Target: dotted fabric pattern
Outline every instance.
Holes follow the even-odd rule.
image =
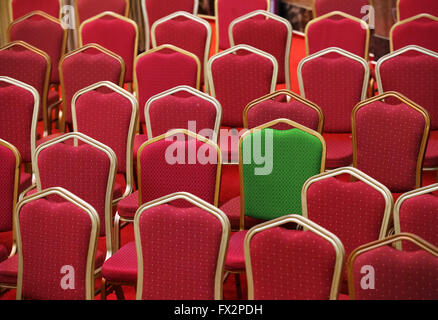
[[[166,300],[210,300],[214,298],[214,283],[222,233],[222,225],[218,219],[199,208],[176,208],[170,205],[162,205],[150,209],[142,214],[139,221],[140,235],[140,241],[142,246],[143,264],[143,287],[142,298],[149,300],[159,299]]]
[[[112,282],[136,283],[137,279],[137,272],[138,268],[137,259],[136,247],[135,242],[130,242],[122,247],[107,260],[104,263],[102,269],[102,275],[107,281]]]
[[[367,12],[362,12],[362,7],[370,5],[369,0],[351,0],[347,1],[341,0],[314,0],[315,7],[318,17],[329,13],[333,11],[339,11],[344,12],[355,17],[362,19]]]
[[[329,300],[336,258],[336,254],[332,245],[326,240],[308,231],[287,230],[280,227],[276,227],[256,234],[252,239],[250,245],[250,252],[254,286],[254,299],[259,300]]]
[[[234,198],[223,204],[220,208],[227,216],[230,222],[231,228],[233,230],[239,229],[240,225],[240,213],[241,207],[240,196]],[[265,220],[254,219],[253,217],[245,216],[244,226],[248,229],[256,225],[265,221]]]
[[[123,16],[125,15],[126,7],[126,0],[76,0],[76,3],[78,10],[80,21],[82,22],[94,16],[106,11],[111,11]]]
[[[425,168],[438,166],[438,130],[431,130],[430,133],[427,147],[424,161],[423,165]]]
[[[433,51],[438,51],[438,40],[436,39],[436,35],[438,31],[438,21],[431,20],[428,18],[421,18],[395,27],[392,34],[393,44],[394,51],[406,46],[411,45],[417,45]]]
[[[391,105],[376,101],[361,108],[356,114],[357,154],[357,168],[375,179],[389,188],[391,192],[400,193],[415,189],[416,181],[416,171],[417,161],[423,136],[425,121],[424,117],[417,111],[402,103],[397,105]]]
[[[13,12],[13,21],[25,15],[26,14],[37,10],[42,11],[58,19],[60,10],[59,5],[59,0],[34,0],[30,1],[26,0],[11,0]]]
[[[438,3],[434,0],[422,0],[421,2],[414,0],[400,0],[399,5],[400,19],[403,20],[416,15],[423,13],[428,13],[434,16],[438,16]]]
[[[438,299],[438,259],[425,251],[402,252],[388,246],[386,246],[366,252],[358,257],[353,266],[355,293],[356,300],[434,300]],[[374,267],[375,288],[372,290],[365,290],[361,288],[361,280],[366,274],[360,273],[363,266],[365,265]]]
[[[350,166],[353,161],[353,156],[352,133],[324,133],[323,136],[326,143],[327,148],[326,165],[327,168],[336,168],[346,166]]]
[[[2,187],[2,192],[0,192],[0,232],[3,232],[12,230],[13,212],[14,191],[15,173],[15,169],[16,161],[15,156],[10,149],[0,145],[0,184]]]

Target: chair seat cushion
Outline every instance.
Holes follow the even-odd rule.
[[[227,216],[230,222],[231,228],[233,230],[238,230],[240,227],[240,213],[241,207],[240,196],[234,198],[223,204],[220,208]],[[264,220],[256,219],[245,215],[244,227],[248,229],[260,223],[265,222]]]
[[[18,194],[20,194],[29,187],[31,186],[32,182],[32,175],[28,173],[24,172],[21,172],[20,177],[20,182],[18,190]]]
[[[137,259],[135,242],[130,242],[124,246],[120,249],[107,260],[105,262],[102,268],[102,275],[107,281],[115,283],[136,283],[137,279]]]
[[[231,271],[241,271],[245,270],[244,244],[244,240],[246,235],[248,231],[244,230],[245,231],[240,231],[233,234],[230,239],[229,242],[228,250],[225,265],[225,269]]]
[[[113,200],[117,199],[122,197],[124,189],[123,191],[123,189],[122,185],[118,183],[114,183],[113,196]]]
[[[133,219],[137,210],[139,206],[139,202],[138,201],[139,197],[138,190],[127,197],[121,200],[117,205],[117,210],[120,217],[127,219]]]
[[[7,259],[8,257],[8,252],[7,247],[2,244],[0,244],[0,262],[1,262]]]
[[[338,134],[325,133],[323,136],[326,142],[327,149],[326,162],[326,168],[336,168],[340,167],[349,166],[353,163],[353,158],[352,133]]]
[[[433,168],[438,167],[438,130],[431,130],[425,156],[424,163],[424,167],[427,168]]]
[[[137,154],[139,149],[143,143],[147,141],[148,139],[147,135],[137,135],[134,137],[133,148],[133,155],[134,163],[136,163],[137,158]],[[135,167],[134,170],[136,169]]]
[[[49,90],[48,92],[48,96],[47,105],[48,107],[57,102],[60,98],[59,92],[58,92],[55,90]]]

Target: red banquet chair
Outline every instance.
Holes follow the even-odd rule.
[[[62,188],[49,188],[25,198],[18,204],[14,217],[17,228],[18,260],[18,271],[17,300],[93,300],[95,294],[94,287],[95,277],[94,272],[99,230],[99,216],[93,207],[72,193]],[[63,279],[70,276],[69,280]]]
[[[390,31],[390,47],[391,51],[397,50],[409,45],[416,45],[433,51],[438,52],[438,41],[436,35],[438,31],[438,17],[427,14],[420,14],[399,22],[393,25]]]
[[[47,116],[47,100],[51,66],[50,57],[44,52],[22,41],[13,41],[0,48],[0,76],[6,76],[23,82],[31,86],[37,90],[40,100],[39,104],[40,108],[38,118],[38,120],[43,119],[44,129],[47,133],[48,124],[48,120],[44,118]],[[23,72],[23,70],[29,71],[31,72]]]
[[[431,130],[423,166],[426,168],[438,168],[438,52],[434,52],[417,46],[407,46],[383,57],[379,60],[376,66],[376,75],[379,93],[387,91],[394,91],[399,92],[427,110],[429,114],[431,122]]]
[[[429,134],[430,120],[427,111],[399,93],[393,92],[387,92],[381,95],[371,98],[360,103],[355,107],[352,113],[353,145],[353,166],[386,186],[393,193],[401,193],[421,187],[421,178],[423,159]]]
[[[62,0],[8,0],[9,4],[9,16],[12,21],[16,20],[29,13],[33,11],[41,11],[57,19],[62,17]]]
[[[72,118],[73,128],[75,132],[80,132],[98,141],[111,148],[114,152],[117,158],[117,173],[123,175],[126,183],[126,187],[124,191],[119,183],[114,183],[113,204],[114,204],[131,194],[133,189],[133,168],[132,164],[133,144],[135,129],[138,119],[138,105],[137,101],[133,95],[111,82],[107,81],[102,81],[85,88],[77,92],[72,100]]]
[[[255,226],[248,232],[245,238],[245,259],[248,284],[248,300],[337,300],[345,255],[344,247],[339,239],[332,233],[313,222],[299,215],[289,215]],[[305,232],[281,227],[290,223],[294,223],[305,228]]]
[[[351,113],[356,104],[366,99],[370,73],[369,66],[364,59],[339,48],[328,48],[303,59],[298,66],[298,79],[302,98],[308,99],[320,107],[324,115],[324,127],[323,131],[327,146],[327,168],[334,168],[352,165],[351,121]]]
[[[344,167],[320,174],[307,180],[302,189],[302,195],[303,217],[307,218],[333,233],[337,235],[345,248],[347,258],[353,250],[361,245],[377,240],[385,238],[388,233],[393,205],[392,193],[382,184],[353,167]],[[347,289],[347,278],[346,267],[345,272],[343,285],[341,289],[345,293]],[[346,175],[353,179],[347,182],[338,178],[342,175]]]
[[[111,11],[123,16],[128,17],[130,10],[130,0],[75,0],[74,3],[76,14],[76,18],[79,25],[86,20],[99,14],[106,11]]]
[[[199,0],[141,0],[141,4],[143,13],[143,18],[145,29],[145,46],[148,51],[151,47],[151,33],[152,27],[154,23],[162,18],[174,13],[181,11],[188,12],[196,16],[198,12]]]
[[[434,16],[438,17],[438,3],[434,0],[424,0],[420,1],[412,0],[397,0],[397,17],[398,21],[404,20],[419,14],[426,13],[430,14]]]
[[[200,81],[201,65],[199,60],[196,55],[172,45],[163,45],[142,53],[136,58],[135,65],[134,82],[136,90],[136,95],[139,102],[140,110],[140,129],[142,130],[141,125],[145,123],[145,115],[143,111],[147,101],[153,96],[162,92],[180,85],[187,85],[197,89],[200,87]]]
[[[158,20],[152,25],[151,32],[152,47],[155,48],[162,45],[170,44],[187,51],[196,55],[201,63],[201,84],[204,84],[204,79],[206,79],[206,67],[208,60],[210,51],[212,32],[210,25],[207,21],[184,11],[179,11]]]
[[[418,235],[423,239],[436,246],[438,246],[438,234],[437,230],[438,222],[438,199],[436,193],[438,189],[438,184],[432,185],[408,192],[400,196],[397,201],[394,208],[394,228],[396,234],[408,232]],[[408,242],[403,242],[403,250],[410,251],[416,250],[415,246]]]
[[[360,19],[339,11],[335,11],[313,19],[307,24],[305,29],[306,41],[306,55],[310,55],[325,49],[332,47],[337,47],[368,60],[369,54],[370,29],[367,23]]]
[[[62,121],[61,119],[60,131],[65,132],[66,124],[72,132],[72,124],[71,105],[72,99],[76,92],[95,83],[102,81],[109,81],[122,87],[124,83],[125,65],[122,58],[97,44],[88,44],[67,54],[61,59],[59,69],[62,90],[63,104]]]
[[[138,41],[138,28],[136,22],[130,19],[113,12],[106,11],[83,22],[79,29],[79,43],[81,47],[87,44],[93,43],[98,44],[116,54],[122,58],[126,66],[124,79],[126,83],[132,83],[133,79],[134,62],[137,55]]]
[[[229,39],[231,47],[240,44],[246,44],[268,53],[275,57],[278,63],[279,67],[277,83],[286,85],[286,89],[291,89],[290,72],[290,53],[292,38],[292,27],[289,21],[269,12],[261,10],[257,10],[236,19],[232,21],[229,27]]]
[[[341,0],[313,0],[313,17],[315,18],[329,13],[335,11],[340,11],[355,17],[361,19],[369,12],[369,7],[365,6],[373,6],[373,0],[347,0],[349,1]]]
[[[229,0],[215,0],[216,30],[216,35],[217,39],[216,44],[216,52],[230,48],[229,29],[231,22],[237,18],[254,11],[259,10],[263,10],[270,11],[270,0],[245,0],[241,1]]]
[[[293,92],[288,90],[279,90],[255,100],[247,105],[245,108],[243,118],[243,124],[245,129],[251,129],[277,119],[289,119],[307,127],[321,134],[323,129],[324,121],[324,117],[322,111],[317,105]],[[280,123],[278,126],[274,126],[274,129],[290,129],[290,126],[286,125]]]
[[[134,227],[138,266],[137,295],[137,300],[221,300],[223,296],[223,290],[224,264],[230,232],[229,222],[225,214],[215,207],[197,197],[187,193],[176,193],[148,203],[140,207],[135,216]],[[191,207],[178,208],[170,204],[176,201],[182,201]],[[157,265],[167,265],[157,273]]]
[[[438,248],[413,234],[407,233],[402,233],[381,240],[364,245],[356,249],[350,256],[348,262],[349,291],[351,300],[438,300]],[[412,245],[417,247],[417,251],[401,251],[389,245],[401,241],[408,242]]]

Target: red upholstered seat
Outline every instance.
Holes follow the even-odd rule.
[[[118,214],[122,217],[126,219],[133,219],[137,210],[139,206],[139,198],[138,191],[136,191],[132,193],[132,194],[118,202],[117,206]]]
[[[314,0],[314,17],[322,16],[329,13],[333,11],[340,11],[348,14],[357,18],[361,19],[369,12],[368,7],[366,12],[365,9],[361,9],[365,6],[370,6],[370,0],[350,0],[346,1],[342,0]]]
[[[32,182],[32,175],[28,173],[24,172],[21,172],[20,177],[20,181],[18,190],[18,194],[20,194],[29,187],[31,186]]]
[[[326,168],[337,168],[351,165],[353,161],[353,154],[352,133],[324,133],[323,136],[325,140],[327,149],[326,164]]]
[[[138,151],[142,144],[148,140],[148,138],[146,134],[141,135],[141,134],[139,135],[135,135],[134,139],[133,152],[133,156],[134,164],[136,163],[137,159],[137,155]],[[136,167],[137,167],[135,164],[134,168],[136,171]]]
[[[398,16],[399,20],[404,20],[419,14],[426,13],[433,15],[438,17],[438,3],[434,0],[424,0],[420,1],[412,0],[400,0],[397,2]]]
[[[240,196],[232,199],[228,201],[223,205],[220,208],[227,216],[230,222],[231,228],[233,230],[238,230],[240,226],[240,217],[241,207]],[[250,228],[260,223],[264,222],[264,220],[256,219],[245,215],[245,227]]]
[[[138,31],[136,23],[134,21],[113,12],[108,11],[100,14],[82,23],[80,30],[80,44],[81,46],[92,43],[98,44],[116,54],[122,58],[125,64],[125,82],[129,83],[133,81],[133,68],[135,57],[137,56],[138,36]]]
[[[135,242],[130,242],[122,247],[115,253],[103,264],[102,271],[102,275],[106,280],[111,282],[126,283],[136,283],[137,279],[137,269],[138,271],[137,258],[136,247]]]
[[[15,20],[33,11],[38,11],[36,10],[42,11],[50,15],[55,18],[59,18],[61,13],[61,7],[60,9],[61,1],[59,0],[31,0],[33,1],[25,0],[11,0],[12,16],[12,20]]]
[[[427,168],[432,168],[438,166],[438,130],[432,130],[431,129],[429,138],[424,161],[423,165]]]
[[[6,247],[2,244],[0,244],[0,262],[1,262],[7,259],[9,254],[9,253]],[[0,282],[1,284],[1,279]]]
[[[245,237],[249,230],[244,230],[235,233],[232,235],[229,242],[225,266],[227,270],[234,271],[240,271],[245,269],[244,243]]]
[[[390,41],[391,51],[397,50],[409,45],[417,45],[433,51],[438,52],[438,41],[436,38],[436,34],[438,31],[438,18],[424,13],[397,23],[391,28],[390,35]]]
[[[78,19],[80,23],[103,12],[107,11],[111,11],[123,16],[128,16],[129,10],[129,1],[125,0],[76,0],[76,4]]]
[[[305,30],[306,36],[306,51],[308,55],[312,54],[331,47],[337,47],[345,50],[363,58],[368,59],[369,41],[370,33],[368,24],[364,21],[339,11],[334,11],[310,21],[307,25]]]
[[[218,39],[216,42],[217,53],[220,50],[228,49],[230,47],[229,34],[229,26],[233,20],[244,15],[256,10],[264,10],[269,11],[270,5],[270,1],[266,0],[246,0],[242,1],[228,0],[216,0],[216,34]]]

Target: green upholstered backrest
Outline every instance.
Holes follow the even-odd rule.
[[[240,146],[241,160],[241,178],[245,215],[260,219],[268,220],[289,214],[301,214],[301,188],[307,179],[320,173],[323,157],[325,157],[324,146],[319,138],[309,133],[297,128],[286,130],[275,130],[270,127],[243,135]],[[260,161],[260,148],[261,155],[266,157],[265,162]],[[273,153],[269,160],[269,153]],[[262,147],[257,148],[257,144]]]

